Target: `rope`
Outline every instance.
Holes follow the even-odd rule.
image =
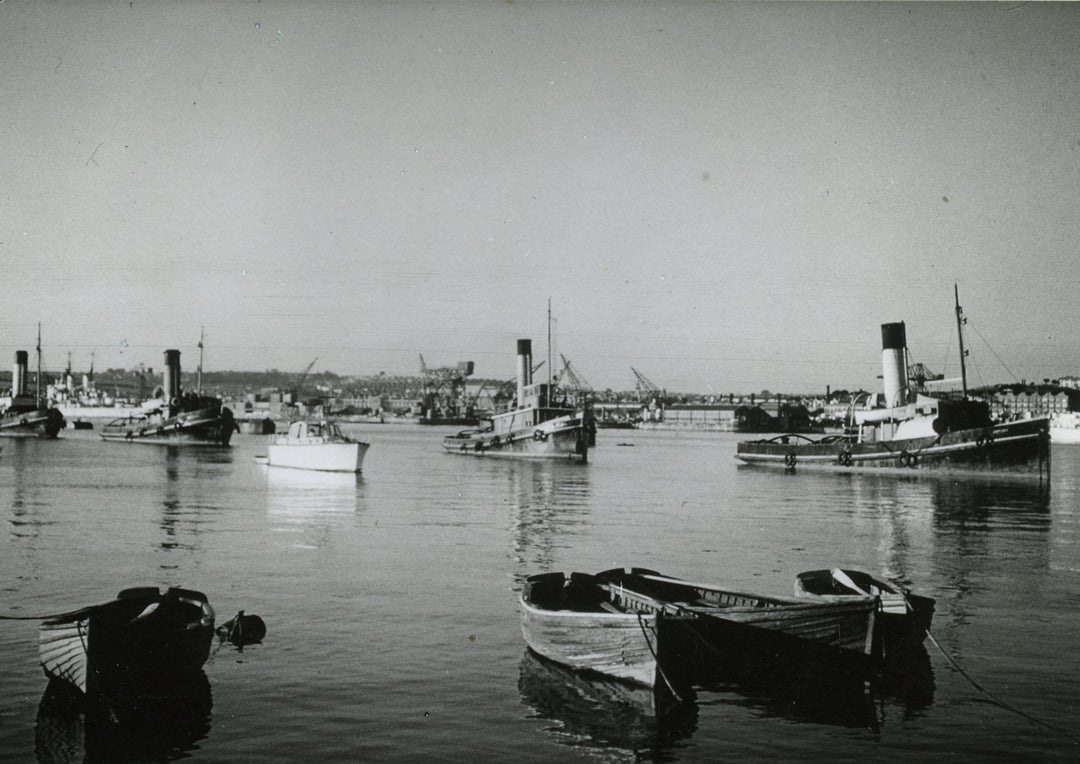
[[[1080,740],[1064,729],[1043,721],[1002,700],[985,688],[966,672],[950,654],[940,645],[928,628],[925,635],[956,671],[970,683],[973,687],[984,695],[995,705],[1024,718],[1041,727],[1059,734],[1076,744],[1080,745]],[[910,613],[914,613],[914,609],[907,596],[902,594],[906,610]]]
[[[685,701],[676,690],[666,675],[661,665],[659,658],[650,641],[648,635],[644,622],[643,614],[639,612],[637,614],[637,619],[647,646],[656,663],[657,671],[663,680],[665,684],[676,700],[681,703]]]
[[[14,616],[0,615],[0,620],[21,621],[39,621],[56,619],[70,614],[73,611],[63,613],[59,613],[37,616]]]
[[[1002,700],[981,685],[965,671],[959,665],[955,660],[938,642],[928,629],[926,635],[934,645],[948,661],[953,668],[970,683],[973,687],[984,695],[995,705],[1024,718],[1039,726],[1057,733],[1065,737],[1074,743],[1080,745],[1080,740],[1064,729],[1055,726],[1029,714]]]

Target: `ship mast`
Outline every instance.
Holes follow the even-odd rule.
[[[547,394],[550,399],[551,394],[552,378],[551,341],[551,300],[549,296],[548,302],[547,319],[547,344],[548,356],[547,360],[548,372],[548,379]],[[544,405],[550,405],[546,403]]]
[[[197,379],[197,393],[201,398],[202,390],[203,355],[203,326],[200,329],[200,339],[198,344],[199,352],[199,359]]]
[[[37,370],[35,388],[36,399],[40,406],[41,396],[41,325],[39,321],[38,325],[37,348],[36,346],[37,357]]]
[[[966,364],[965,357],[967,352],[964,347],[963,336],[963,324],[966,323],[958,297],[958,286],[954,284],[955,309],[957,322],[958,332],[961,374],[962,390],[965,401],[968,396],[966,374]]]

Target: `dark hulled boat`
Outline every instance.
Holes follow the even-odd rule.
[[[141,413],[112,420],[100,430],[101,439],[109,441],[174,445],[187,444],[202,444],[228,446],[233,433],[238,431],[238,425],[231,410],[223,405],[221,399],[194,393],[182,393],[180,383],[180,350],[165,350],[165,374],[162,398],[145,403]]]
[[[28,393],[28,353],[24,350],[16,351],[12,377],[11,403],[0,415],[0,435],[11,437],[42,437],[55,438],[66,425],[64,417],[60,410],[49,405],[41,390],[42,375],[41,364],[41,342],[39,325],[37,352],[37,371],[34,395]]]
[[[905,653],[905,648],[923,641],[930,628],[935,608],[935,599],[915,594],[904,587],[878,578],[858,570],[832,568],[807,571],[797,574],[795,584],[795,597],[826,602],[836,602],[855,598],[876,599],[880,602],[879,634],[881,641],[881,651],[885,657]]]
[[[918,471],[978,472],[991,475],[1049,477],[1050,464],[1049,420],[1044,418],[994,422],[987,402],[968,399],[963,362],[961,366],[963,393],[959,399],[930,397],[915,390],[909,380],[905,324],[901,322],[882,324],[882,357],[885,407],[851,411],[849,425],[843,434],[828,435],[817,439],[790,433],[767,439],[739,442],[736,457],[747,464],[792,469],[810,468],[842,471],[865,470],[906,473]],[[956,310],[959,329],[963,326],[962,312],[957,297]],[[964,357],[962,333],[959,352]]]
[[[135,682],[151,684],[199,670],[208,656],[214,632],[214,612],[203,593],[177,588],[138,587],[121,591],[115,600],[83,608],[45,620],[39,629],[39,658],[45,674],[52,679],[62,680],[85,695],[111,695],[119,688]]]

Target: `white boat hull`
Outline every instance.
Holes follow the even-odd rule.
[[[358,442],[346,443],[280,444],[268,445],[267,464],[274,467],[331,472],[339,472],[356,473],[361,471],[363,459],[368,447],[368,443]]]
[[[39,632],[39,658],[47,676],[54,677],[63,680],[85,694],[87,690],[87,647],[89,639],[89,617],[79,620],[52,625],[42,626]]]
[[[1080,444],[1080,412],[1065,412],[1052,415],[1050,419],[1050,439],[1052,444]]]
[[[651,614],[603,613],[542,610],[520,599],[522,633],[527,645],[543,657],[578,670],[591,671],[649,687],[655,685],[657,664],[654,652],[656,643],[656,616]]]

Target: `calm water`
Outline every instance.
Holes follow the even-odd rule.
[[[1080,624],[1080,447],[1056,447],[1050,486],[877,476],[788,474],[737,467],[734,436],[603,430],[589,465],[508,463],[441,454],[439,430],[390,425],[354,428],[372,443],[361,479],[267,470],[252,459],[265,451],[263,436],[237,436],[228,451],[102,443],[95,432],[68,432],[57,442],[2,440],[0,459],[0,615],[45,615],[110,598],[124,586],[179,585],[206,591],[222,622],[241,609],[263,616],[269,635],[260,646],[218,648],[205,667],[206,681],[181,708],[163,711],[125,739],[84,720],[73,706],[55,700],[37,663],[36,622],[0,620],[0,758],[13,761],[83,761],[105,751],[118,761],[185,756],[200,761],[393,760],[589,761],[758,759],[1077,758],[1080,752],[1080,664],[1076,630]],[[928,666],[910,691],[852,704],[737,690],[701,692],[692,707],[658,724],[639,694],[567,674],[526,655],[515,602],[524,576],[546,570],[595,570],[626,564],[771,594],[789,594],[797,571],[840,564],[897,577],[938,601],[933,634],[963,670],[996,697],[1060,733],[991,702],[928,641]]]

